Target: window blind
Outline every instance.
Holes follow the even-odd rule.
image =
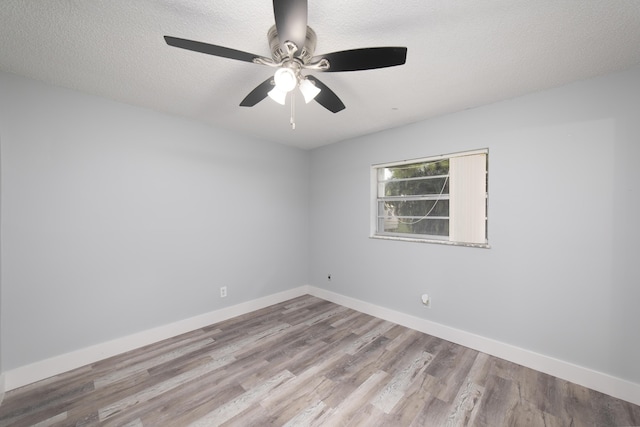
[[[486,154],[477,154],[450,158],[450,200],[449,237],[450,241],[482,244],[486,243],[486,196],[487,192],[486,183]]]

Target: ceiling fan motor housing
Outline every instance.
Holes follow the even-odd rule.
[[[303,64],[307,64],[310,61],[314,54],[316,46],[317,38],[315,31],[311,28],[307,26],[307,32],[304,46],[296,51],[294,57],[300,60]],[[289,58],[288,53],[283,51],[276,27],[274,24],[269,30],[267,34],[269,44],[273,60],[278,63]]]

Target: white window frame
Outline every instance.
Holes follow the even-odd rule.
[[[422,158],[375,164],[371,165],[371,177],[370,238],[392,240],[442,244],[485,248],[489,248],[487,227],[488,219],[488,149],[480,149]],[[439,161],[437,160],[450,159],[449,176],[453,174],[457,177],[449,181],[449,195],[432,196],[441,200],[449,199],[449,236],[437,236],[384,232],[378,232],[378,203],[385,198],[378,198],[378,170],[383,168]],[[478,179],[481,173],[485,179]],[[406,196],[408,200],[415,196]],[[452,227],[452,221],[457,225]],[[426,199],[430,196],[421,196]]]

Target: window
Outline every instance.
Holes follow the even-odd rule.
[[[376,165],[372,165],[372,237],[394,239],[458,244],[473,246],[488,247],[487,234],[487,195],[488,181],[487,174],[488,150],[473,151],[420,159]]]

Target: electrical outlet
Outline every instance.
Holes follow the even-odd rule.
[[[427,308],[431,308],[431,297],[427,294],[423,294],[421,298],[423,305],[427,307]]]
[[[227,297],[227,287],[225,286],[221,287],[220,288],[220,297],[223,298]]]

